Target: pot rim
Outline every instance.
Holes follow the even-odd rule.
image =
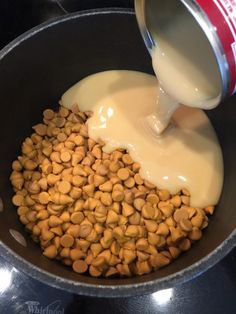
[[[234,229],[230,235],[215,249],[213,251],[197,262],[180,271],[162,278],[151,280],[146,282],[130,284],[123,284],[107,285],[84,283],[63,278],[48,272],[32,264],[17,254],[0,240],[0,255],[13,266],[21,270],[27,275],[29,275],[35,279],[56,288],[82,295],[97,297],[127,297],[141,295],[155,292],[159,290],[170,288],[174,286],[191,280],[215,265],[229,253],[236,245],[236,229]],[[114,8],[108,8],[104,9],[96,9],[77,12],[54,18],[37,26],[22,34],[11,42],[0,51],[0,61],[10,52],[16,47],[28,39],[46,29],[53,27],[53,26],[70,20],[87,17],[87,16],[111,14],[131,15],[134,16],[134,10],[130,9]]]

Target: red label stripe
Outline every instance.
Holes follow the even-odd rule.
[[[211,22],[215,28],[225,53],[229,67],[230,75],[230,83],[229,94],[231,95],[234,93],[236,84],[236,62],[235,55],[233,49],[233,44],[235,44],[235,28],[234,23],[231,19],[225,5],[222,1],[215,0],[196,0],[196,1],[208,17]]]

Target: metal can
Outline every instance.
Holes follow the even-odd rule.
[[[222,83],[221,100],[236,93],[236,0],[167,0],[163,1],[155,0],[155,6],[161,14],[163,8],[168,6],[170,12],[174,15],[175,13],[175,4],[182,5],[188,14],[190,13],[204,33],[208,40],[212,48],[217,62]],[[135,0],[135,9],[139,27],[145,43],[150,52],[155,44],[151,31],[147,27],[146,12],[147,6],[151,3],[147,0]]]

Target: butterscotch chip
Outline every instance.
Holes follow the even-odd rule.
[[[133,163],[133,161],[130,155],[128,154],[124,154],[122,157],[122,162],[123,160],[124,164],[128,165],[132,165]]]
[[[143,238],[142,238],[138,240],[137,239],[136,246],[137,250],[141,251],[145,251],[148,247],[149,245],[147,239]]]
[[[177,208],[181,206],[181,197],[179,195],[175,195],[170,201],[170,202],[173,206]]]
[[[141,216],[139,212],[136,211],[133,215],[129,216],[129,223],[135,225],[139,225],[141,220]]]
[[[48,204],[50,199],[49,194],[46,192],[41,192],[39,195],[39,202],[42,204]]]
[[[30,222],[35,222],[37,219],[37,212],[35,211],[30,211],[26,213],[26,217],[29,221]]]
[[[20,206],[19,208],[18,206],[17,213],[19,216],[24,215],[29,211],[29,208],[26,206]]]
[[[129,225],[127,228],[127,229],[125,233],[126,236],[133,238],[133,237],[137,237],[139,234],[139,230],[137,226],[135,225]]]
[[[175,221],[178,222],[181,220],[186,219],[188,219],[189,215],[188,214],[188,210],[184,208],[180,209],[178,209],[174,212],[174,216],[173,216]]]
[[[49,214],[50,213],[46,210],[40,210],[37,215],[36,214],[37,219],[43,220],[48,218]]]
[[[155,189],[155,185],[150,182],[146,180],[144,180],[144,184],[145,188],[148,188],[144,190],[148,191],[146,190],[148,189]]]
[[[115,160],[116,161],[122,158],[123,154],[121,151],[115,150],[117,151],[115,151],[111,154],[112,160]]]
[[[54,235],[53,232],[50,231],[45,229],[42,229],[41,232],[41,239],[45,241],[49,241],[53,239]]]
[[[117,175],[120,179],[124,181],[128,179],[129,177],[129,170],[126,168],[122,168],[118,170]]]
[[[118,190],[114,190],[112,193],[112,197],[113,201],[118,202],[119,202],[123,201],[125,196],[123,191]]]
[[[92,149],[92,153],[95,158],[100,159],[102,158],[102,152],[100,148],[99,147],[95,147]]]
[[[138,173],[134,175],[134,179],[136,184],[138,185],[142,185],[144,182],[140,175]]]
[[[90,265],[89,270],[90,275],[93,277],[97,277],[101,276],[102,273],[99,269],[92,265]]]
[[[43,114],[44,118],[48,120],[52,120],[53,119],[55,115],[54,111],[50,109],[45,109],[47,110],[44,110]]]
[[[99,186],[99,190],[101,190],[103,192],[111,192],[113,187],[112,183],[110,182],[112,181],[107,181]]]
[[[158,245],[158,244],[160,240],[160,236],[154,233],[150,232],[148,234],[148,242],[152,245]]]
[[[131,205],[133,204],[134,198],[134,193],[129,190],[127,191],[126,189],[125,194],[125,199],[124,197],[125,202]]]
[[[69,152],[65,151],[66,152],[62,152],[60,155],[60,159],[64,162],[69,162],[71,159],[71,154]]]
[[[37,163],[31,160],[26,160],[24,163],[24,168],[27,170],[33,170],[38,166]]]
[[[91,233],[92,229],[92,225],[90,224],[82,224],[84,225],[80,225],[80,229],[79,233],[80,237],[85,238]]]
[[[83,136],[79,135],[77,135],[76,137],[75,135],[74,142],[75,144],[79,146],[83,145],[84,144],[84,140]]]
[[[163,190],[159,191],[159,197],[161,201],[166,201],[170,199],[170,194],[168,190]]]
[[[124,250],[123,254],[124,264],[128,264],[127,265],[132,263],[136,258],[136,254],[135,250],[125,249]]]
[[[62,260],[63,264],[64,264],[68,266],[72,266],[72,262],[73,263],[71,259],[69,258],[65,258]]]
[[[96,172],[97,172],[98,175],[103,176],[107,175],[108,171],[109,171],[107,167],[104,165],[99,165]]]
[[[61,142],[65,142],[67,138],[66,134],[64,133],[59,133],[57,136],[58,141]]]
[[[12,199],[13,204],[16,206],[20,206],[24,205],[24,199],[23,195],[20,195],[16,194],[18,195],[14,195]]]
[[[66,232],[76,239],[77,238],[79,237],[80,233],[80,226],[76,224],[77,225],[72,225],[74,224],[70,225],[68,224],[69,226],[66,231]]]
[[[155,215],[155,208],[150,205],[146,204],[142,207],[142,214],[144,218],[149,219],[153,219]]]
[[[93,185],[95,184],[90,184],[83,186],[82,190],[84,190],[82,191],[88,195],[88,196],[93,197],[94,193],[95,186]]]
[[[66,205],[73,202],[73,199],[69,196],[65,194],[57,193],[53,193],[52,195],[51,193],[50,199],[54,204],[59,205]]]
[[[52,169],[53,174],[57,175],[61,173],[62,172],[64,168],[63,165],[55,163],[56,162],[52,162],[53,171]]]
[[[114,276],[118,274],[118,270],[114,267],[109,267],[109,268],[105,274],[106,277],[109,277]]]
[[[75,103],[74,105],[73,103],[71,110],[74,114],[78,114],[80,112],[79,107],[77,103]]]
[[[188,218],[190,219],[195,215],[197,211],[196,212],[196,208],[191,207],[187,207],[186,209],[188,212]]]
[[[121,226],[125,226],[127,224],[128,220],[129,219],[125,216],[121,215],[119,218],[119,220],[118,224]]]
[[[74,243],[74,240],[73,236],[69,235],[70,234],[66,234],[62,236],[60,242],[63,247],[67,248],[72,247]]]
[[[131,272],[129,265],[122,264],[118,264],[116,267],[118,271],[119,271],[122,276],[126,276],[130,277],[132,275]]]
[[[195,241],[199,240],[202,236],[202,231],[196,227],[193,227],[192,231],[188,234],[189,239]]]
[[[72,213],[70,218],[72,223],[76,224],[80,224],[83,220],[84,218],[84,214],[81,212],[76,212]]]
[[[102,245],[99,243],[94,243],[92,244],[91,244],[90,248],[92,252],[93,256],[93,257],[97,257],[97,256],[103,249]]]
[[[60,128],[54,127],[51,131],[51,132],[53,136],[57,136],[60,132]]]
[[[172,258],[176,259],[180,254],[181,253],[180,249],[179,249],[176,247],[174,247],[170,246],[169,249],[170,253],[172,257]]]
[[[69,114],[70,113],[68,109],[62,106],[61,105],[59,112],[61,117],[62,117],[66,118]]]
[[[58,217],[54,215],[51,215],[49,219],[48,223],[50,227],[56,227],[61,224],[63,223],[62,219],[61,219]]]
[[[152,232],[156,232],[158,228],[158,225],[156,221],[150,220],[145,220],[145,224],[147,231]]]
[[[59,226],[55,227],[54,227],[50,229],[50,231],[59,236],[62,236],[63,235],[63,231],[61,227]]]
[[[200,214],[198,214],[192,218],[191,221],[192,225],[195,227],[201,228],[202,225],[204,220],[202,215]]]
[[[139,260],[140,262],[148,260],[150,258],[150,254],[140,251],[137,251],[138,262]]]
[[[124,191],[124,188],[122,184],[116,183],[115,185],[114,183],[113,190],[114,191],[119,190],[120,191]]]
[[[144,200],[146,196],[146,192],[144,191],[137,190],[134,188],[133,187],[133,191],[135,198],[139,198]]]
[[[57,117],[55,120],[56,127],[61,128],[65,125],[66,121],[66,119],[62,117]]]
[[[128,241],[123,244],[123,249],[133,250],[134,251],[136,247],[135,244],[135,239],[132,239]]]
[[[93,260],[91,264],[92,265],[99,268],[99,267],[103,266],[106,262],[105,258],[103,256],[99,256]]]
[[[134,201],[134,207],[139,211],[141,211],[143,206],[145,205],[145,201],[141,198],[136,198]]]
[[[180,250],[184,251],[188,251],[191,247],[191,241],[188,239],[184,239],[180,241],[178,246]]]
[[[181,198],[182,203],[187,206],[191,205],[190,204],[190,197],[188,196],[182,195]]]
[[[50,156],[51,161],[58,162],[56,163],[61,163],[60,154],[60,153],[55,151],[51,153]]]
[[[101,200],[102,204],[104,204],[106,206],[111,206],[112,204],[112,197],[110,193],[106,192],[105,192],[101,194]]]
[[[46,248],[45,249],[43,253],[43,255],[47,257],[47,258],[54,259],[57,255],[57,250],[55,246],[53,245],[51,245]]]
[[[112,161],[109,166],[109,169],[110,171],[115,173],[116,172],[120,169],[120,165],[119,162],[115,161]]]
[[[150,263],[153,267],[157,267],[160,268],[169,264],[170,262],[170,260],[165,256],[161,254],[159,254],[155,256],[151,256],[150,259]]]
[[[119,216],[115,211],[111,210],[109,210],[107,216],[106,223],[109,224],[113,224],[118,222],[119,220]]]
[[[70,213],[65,211],[65,212],[62,213],[60,217],[60,220],[61,218],[63,222],[69,222],[70,220]]]
[[[74,166],[72,170],[72,174],[75,176],[78,175],[83,177],[87,177],[88,175],[89,174],[85,171],[85,167],[82,167],[81,165],[78,165]],[[82,154],[80,153],[76,153],[76,155],[80,155],[82,156]],[[83,157],[79,160],[80,162],[83,158]],[[72,157],[73,160],[73,157],[75,154]]]
[[[124,202],[122,204],[122,212],[123,216],[127,217],[131,216],[134,212],[135,211],[133,207],[130,205]]]
[[[70,254],[70,249],[68,248],[63,248],[60,252],[60,256],[65,258],[69,258]]]
[[[58,191],[63,194],[68,194],[70,192],[71,188],[71,183],[67,181],[61,181],[60,183],[59,181],[58,187]]]
[[[74,271],[78,273],[84,273],[88,270],[88,266],[86,262],[83,260],[76,260],[78,261],[74,261],[72,266]]]
[[[169,251],[163,251],[160,253],[169,259],[172,260],[172,257]]]
[[[190,220],[186,219],[181,219],[179,222],[179,224],[180,228],[184,231],[189,232],[192,230],[192,224]]]
[[[131,188],[135,186],[135,182],[134,178],[131,177],[129,178],[128,179],[124,181],[124,185],[128,188]]]
[[[72,184],[77,187],[81,187],[84,183],[85,181],[84,177],[78,176],[80,175],[76,175],[74,176],[73,176],[72,180]]]
[[[208,206],[204,209],[207,215],[208,214],[213,215],[214,211],[215,211],[215,207],[213,206]]]
[[[185,236],[185,235],[182,230],[177,228],[171,227],[170,226],[170,230],[172,241],[175,243],[184,238]]]
[[[79,199],[81,196],[82,192],[81,188],[75,187],[73,187],[70,192],[70,197],[72,197],[74,199]]]
[[[159,200],[159,199],[158,195],[154,194],[148,194],[146,198],[146,201],[154,205],[154,204],[158,204]]]
[[[47,132],[47,126],[43,124],[38,124],[33,127],[33,128],[37,134],[41,136],[45,136]]]

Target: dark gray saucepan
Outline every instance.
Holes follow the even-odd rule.
[[[103,10],[78,13],[59,18],[35,28],[18,38],[4,49],[0,54],[0,103],[1,109],[0,138],[1,151],[0,158],[0,196],[2,200],[4,210],[0,214],[0,254],[18,269],[37,279],[55,287],[80,294],[105,297],[130,296],[152,292],[182,283],[199,275],[220,260],[235,246],[236,238],[236,98],[233,97],[208,114],[217,132],[224,153],[225,173],[225,180],[223,193],[218,207],[209,227],[204,233],[204,238],[193,246],[189,252],[183,255],[171,265],[155,273],[136,278],[126,279],[98,279],[76,274],[59,263],[49,260],[42,256],[40,248],[28,237],[18,220],[16,210],[11,203],[12,190],[9,181],[12,160],[16,157],[19,152],[21,142],[31,131],[31,126],[40,121],[43,109],[52,106],[56,107],[59,96],[73,84],[88,75],[100,71],[112,69],[128,69],[152,73],[151,60],[139,33],[135,17],[131,10]],[[23,234],[27,242],[26,248],[20,244],[10,235],[9,229],[16,230]]]

